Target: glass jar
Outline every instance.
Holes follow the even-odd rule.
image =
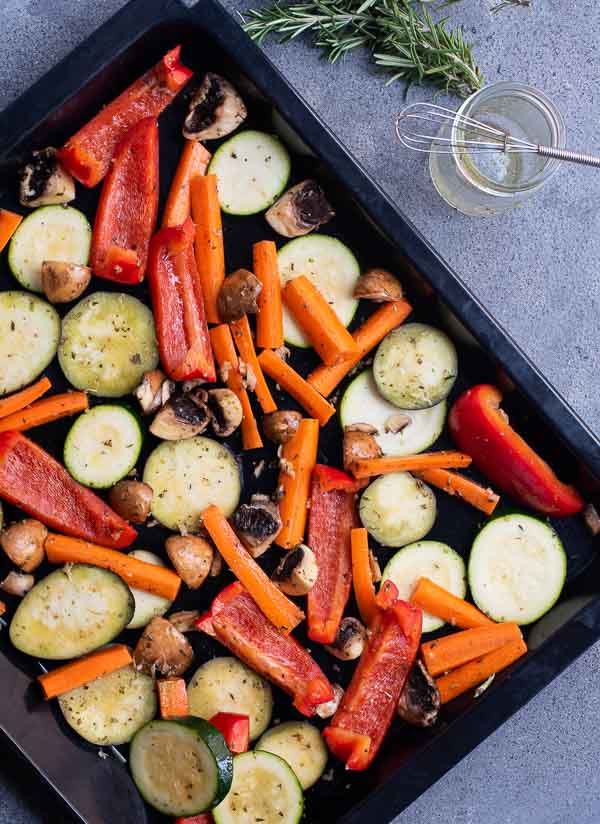
[[[465,138],[465,132],[455,123],[450,122],[439,130],[438,137],[451,138],[450,148],[439,142],[438,147],[447,151],[437,153],[434,139],[429,160],[430,174],[435,187],[443,199],[462,213],[472,216],[491,216],[499,212],[518,206],[540,189],[559,167],[560,161],[531,153],[507,153],[500,151],[466,153],[460,146],[460,141]],[[550,99],[543,93],[525,84],[513,82],[500,82],[486,87],[470,96],[461,107],[458,113],[501,129],[516,137],[538,144],[559,147],[565,147],[566,129],[562,116]]]

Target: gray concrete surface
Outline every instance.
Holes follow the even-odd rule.
[[[451,212],[432,190],[422,158],[402,151],[393,140],[392,117],[404,100],[401,85],[386,88],[362,56],[354,55],[332,68],[303,42],[282,46],[271,40],[265,47],[268,55],[382,186],[458,272],[593,430],[600,434],[599,346],[600,173],[591,169],[565,168],[533,203],[511,214],[479,222]],[[600,743],[598,739],[600,646],[595,647],[399,817],[398,824],[583,824],[600,823]],[[600,14],[595,0],[534,0],[533,11],[515,9],[491,18],[487,0],[467,0],[447,12],[465,24],[467,35],[476,43],[480,63],[488,80],[519,79],[547,91],[564,113],[572,146],[600,151],[600,100],[597,43],[600,32]],[[2,0],[4,45],[0,52],[0,107],[8,103],[120,6],[123,0]],[[37,789],[8,764],[0,764],[0,823],[59,821],[39,799]],[[224,0],[232,13],[238,14],[260,0]],[[410,100],[428,96],[419,90],[412,90]]]

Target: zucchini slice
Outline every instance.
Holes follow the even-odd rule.
[[[152,515],[169,529],[177,530],[183,527],[189,532],[197,531],[200,524],[200,515],[207,506],[215,503],[228,518],[238,506],[241,493],[241,476],[237,460],[225,445],[206,437],[198,436],[179,441],[163,442],[149,456],[145,466],[143,480],[152,487],[154,493]]]
[[[142,797],[154,808],[165,815],[177,817],[193,816],[210,809],[224,799],[231,787],[233,772],[233,759],[221,733],[209,723],[197,718],[190,718],[173,721],[151,721],[136,733],[130,747],[129,762],[134,781]]]
[[[359,506],[359,515],[362,523],[375,540],[384,546],[398,547],[415,542],[426,536],[433,526],[436,518],[437,506],[435,495],[425,483],[415,478],[408,472],[397,472],[379,477],[368,486],[362,495]]]
[[[401,326],[389,333],[379,345],[373,364],[373,373],[378,390],[389,402],[402,409],[425,409],[440,403],[448,396],[456,380],[458,369],[456,348],[448,336],[439,329],[420,323],[410,323]]]
[[[459,598],[465,598],[467,590],[465,563],[459,554],[448,545],[435,541],[419,541],[403,548],[390,559],[383,572],[382,581],[389,579],[397,586],[401,598],[408,601],[420,577],[426,577]],[[423,633],[433,632],[444,625],[444,621],[424,611],[422,629]]]
[[[348,326],[353,318],[358,306],[358,300],[353,297],[354,287],[360,275],[360,268],[355,256],[348,247],[335,238],[327,235],[314,234],[294,239],[283,246],[277,253],[282,286],[290,279],[303,275],[310,279],[331,306],[344,326]],[[284,338],[288,344],[298,347],[309,348],[310,343],[285,306],[283,312]]]
[[[271,753],[258,750],[239,754],[234,759],[234,776],[230,793],[220,805],[213,810],[214,824],[248,824],[259,821],[265,824],[298,824],[302,817],[304,802],[302,789],[296,776],[288,764],[281,758]]]
[[[120,397],[130,393],[140,384],[144,372],[153,370],[158,365],[158,353],[153,316],[150,309],[133,296],[123,293],[98,292],[90,295],[75,305],[63,319],[61,340],[58,352],[60,366],[69,382],[78,389],[109,398]]]
[[[65,467],[76,480],[89,487],[103,489],[113,486],[133,469],[139,457],[143,441],[143,435],[138,418],[124,407],[115,405],[98,405],[77,418],[71,427],[65,441],[63,455]]]
[[[36,296],[18,291],[7,291],[0,293],[0,396],[19,390],[35,380],[51,362],[57,352],[60,336],[60,318],[53,306]]]
[[[273,699],[271,687],[268,682],[236,658],[227,656],[214,658],[206,662],[197,669],[188,686],[188,700],[191,714],[208,720],[219,712],[231,712],[249,716],[250,740],[258,738],[267,728],[271,719],[273,707]]]
[[[161,617],[167,612],[173,602],[144,590],[133,588],[131,589],[135,604],[134,614],[127,626],[127,629],[138,629],[146,626],[154,617]],[[148,563],[158,566],[165,567],[164,563],[160,557],[149,551],[138,549],[128,553],[133,557]]]
[[[63,660],[78,657],[94,650],[113,640],[126,626],[132,618],[134,610],[134,600],[127,584],[113,572],[84,564],[66,566],[51,573],[39,582],[28,592],[19,605],[10,624],[10,639],[17,649],[31,656],[55,660]]]
[[[155,717],[157,710],[157,701],[153,679],[136,670],[132,664],[105,675],[87,684],[65,693],[58,698],[60,709],[66,721],[73,730],[88,742],[101,746],[120,745],[129,742],[137,731]]]
[[[279,756],[290,766],[304,790],[308,789],[317,782],[325,770],[328,758],[328,751],[320,732],[314,725],[304,721],[289,721],[281,724],[269,730],[261,737],[256,746],[256,750],[263,750]]]
[[[339,407],[340,421],[342,428],[357,423],[365,423],[374,426],[379,432],[375,437],[384,455],[397,456],[416,454],[425,450],[432,446],[442,433],[446,417],[447,405],[445,400],[431,408],[420,410],[408,410],[400,409],[386,400],[380,395],[371,370],[365,370],[350,383],[344,394]],[[400,432],[387,432],[386,428],[393,427],[393,418],[400,414],[411,420]]]
[[[289,154],[282,142],[275,136],[263,132],[249,130],[237,134],[221,145],[214,155],[209,165],[208,172],[217,176],[219,199],[222,211],[234,215],[250,215],[266,210],[277,198],[285,188],[291,171],[291,162]]]
[[[91,227],[85,215],[73,207],[61,205],[52,205],[39,208],[24,218],[11,239],[8,255],[8,263],[13,275],[24,288],[37,292],[42,292],[41,270],[43,261],[56,261],[84,265],[88,264],[92,232]]]
[[[513,622],[524,625],[534,622],[551,609],[559,597],[565,583],[567,567],[566,553],[559,537],[550,524],[520,512],[498,517],[487,523],[477,536],[471,550],[468,568],[469,585],[476,605],[494,620],[500,622]]]

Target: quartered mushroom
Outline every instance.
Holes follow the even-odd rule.
[[[282,527],[282,523],[278,506],[265,494],[254,494],[248,504],[243,504],[237,509],[232,518],[232,525],[237,534],[248,550],[252,557],[256,558],[263,554],[273,542]]]
[[[169,621],[161,617],[156,617],[147,625],[136,646],[133,655],[134,664],[137,669],[153,677],[160,675],[165,677],[180,676],[189,668],[194,656],[193,649],[183,634]]]
[[[209,572],[209,577],[213,578],[219,576],[222,571],[223,567],[223,559],[220,553],[215,549],[213,551],[213,558]]]
[[[151,433],[164,440],[179,440],[189,438],[201,434],[209,425],[211,417],[207,407],[199,405],[187,395],[181,395],[170,399],[157,414],[149,428]]]
[[[401,300],[403,296],[402,286],[394,275],[387,270],[380,268],[371,268],[364,273],[358,280],[354,288],[353,297],[360,299],[366,299],[375,302],[389,302]]]
[[[241,424],[243,417],[243,412],[240,400],[232,390],[223,388],[224,389],[212,389],[207,392],[206,404],[210,415],[211,423],[214,433],[220,437],[227,437],[233,433]]]
[[[113,510],[127,521],[140,524],[145,523],[150,514],[153,500],[153,490],[147,483],[130,479],[125,479],[118,482],[111,490],[109,494],[109,503]]]
[[[202,585],[209,574],[213,558],[213,549],[211,544],[204,538],[192,535],[172,536],[167,539],[165,546],[167,554],[177,573],[189,589],[197,589]]]
[[[251,271],[241,268],[226,277],[223,282],[219,292],[218,301],[218,309],[222,322],[229,323],[241,319],[244,315],[257,313],[258,309],[257,299],[262,289],[262,284]]]
[[[31,159],[22,169],[20,181],[19,200],[22,205],[28,207],[35,207],[66,203],[72,201],[75,197],[75,186],[74,179],[62,166],[58,160],[56,149],[49,147],[42,150],[33,152]]]
[[[351,617],[342,618],[334,643],[325,647],[328,652],[341,660],[347,661],[356,659],[360,657],[364,649],[367,638],[366,628],[358,619]]]
[[[190,101],[189,111],[185,119],[183,127],[183,134],[187,139],[202,140],[215,139],[223,137],[234,131],[245,119],[247,115],[246,107],[242,99],[232,84],[219,75],[208,71]]]
[[[85,290],[90,282],[92,274],[90,267],[73,263],[58,261],[43,261],[41,269],[42,290],[51,303],[66,303],[77,299]]]
[[[298,411],[292,410],[277,410],[263,416],[263,431],[266,437],[273,442],[279,444],[284,444],[291,440],[297,432],[302,416]]]
[[[147,415],[151,414],[159,410],[168,401],[175,391],[175,383],[167,378],[161,370],[157,369],[144,373],[141,384],[136,389],[134,393],[140,404],[143,413]]]
[[[2,532],[0,536],[0,545],[11,561],[23,571],[27,573],[33,572],[43,561],[45,556],[44,545],[48,532],[45,525],[35,519],[25,519],[12,525]]]
[[[267,221],[273,230],[285,237],[295,237],[305,235],[332,219],[335,213],[328,202],[324,192],[315,180],[309,179],[292,186],[270,207],[265,216]]]
[[[273,573],[272,579],[285,594],[292,596],[302,596],[307,594],[315,584],[318,576],[318,566],[315,554],[309,547],[303,544],[299,545],[287,552]]]
[[[0,589],[7,593],[15,596],[22,597],[31,590],[35,582],[34,576],[30,574],[17,573],[12,570],[0,584]]]
[[[584,522],[594,538],[600,534],[600,516],[593,504],[588,504],[583,513]]]
[[[332,685],[334,696],[330,701],[317,705],[316,710],[316,714],[321,718],[326,719],[332,717],[336,713],[344,694],[343,688],[338,683],[333,683]]]
[[[198,630],[194,622],[201,616],[201,612],[198,610],[183,610],[167,616],[167,619],[179,632],[184,633]]]
[[[417,659],[410,672],[399,699],[397,711],[400,718],[411,725],[423,727],[430,727],[436,722],[441,705],[439,691],[434,681],[421,661]]]
[[[383,453],[381,448],[373,435],[369,432],[356,429],[354,424],[354,427],[346,427],[344,431],[343,442],[343,462],[344,468],[347,472],[351,472],[354,465],[357,460],[369,459],[382,457]]]
[[[384,432],[386,433],[397,434],[411,424],[412,420],[410,416],[403,413],[394,413],[387,418],[384,423]]]

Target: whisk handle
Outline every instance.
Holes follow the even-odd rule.
[[[600,167],[600,156],[564,149],[539,145],[536,150],[540,155],[557,159],[561,161],[571,162],[588,166],[596,167]]]

